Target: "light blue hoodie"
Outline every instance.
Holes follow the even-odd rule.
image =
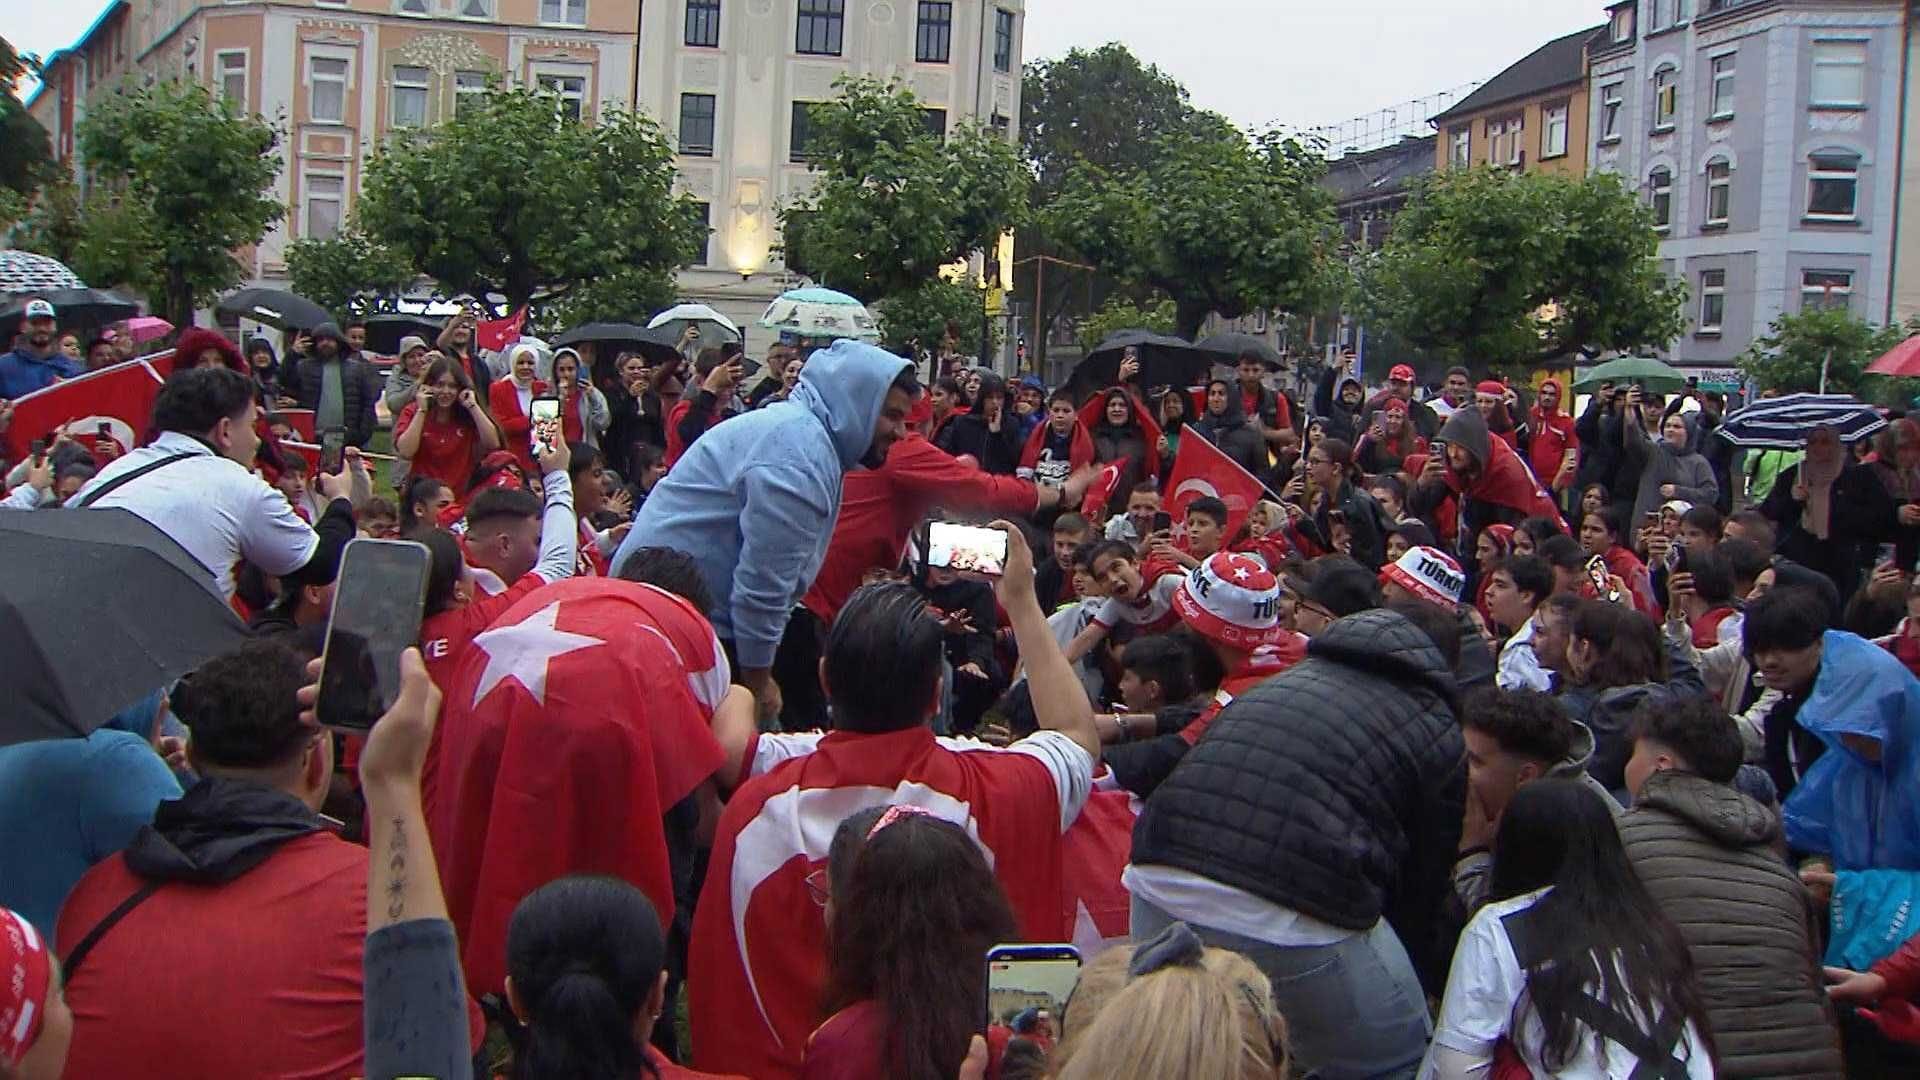
[[[820,569],[840,506],[843,476],[868,452],[891,383],[909,366],[906,360],[864,343],[842,341],[809,357],[790,399],[725,421],[704,433],[650,493],[612,564],[616,574],[634,549],[653,546],[675,548],[694,557],[715,602],[711,620],[720,638],[733,640],[742,668],[770,668],[792,610]]]

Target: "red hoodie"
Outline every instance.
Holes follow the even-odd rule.
[[[824,621],[831,622],[869,568],[898,566],[909,534],[935,504],[954,511],[1030,514],[1038,503],[1038,487],[1031,481],[989,474],[963,464],[915,432],[891,446],[884,464],[877,470],[858,469],[845,474],[840,509],[824,562],[801,603]]]

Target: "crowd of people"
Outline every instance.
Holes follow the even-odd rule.
[[[176,540],[251,629],[251,639],[74,738],[0,745],[0,1076],[867,1077],[1811,1077],[1920,1075],[1920,941],[1905,919],[1920,882],[1920,429],[1904,415],[1861,444],[1815,427],[1800,452],[1734,453],[1718,394],[1602,384],[1583,404],[1558,380],[1527,389],[1451,368],[1431,390],[1404,364],[1370,387],[1350,354],[1326,365],[1301,402],[1257,354],[1201,386],[1143,386],[1135,356],[1092,393],[861,344],[686,347],[680,359],[513,344],[481,350],[470,314],[374,365],[360,325],[306,327],[285,349],[188,328],[137,447],[57,430],[7,472],[12,513],[123,508]],[[365,735],[320,727],[313,700],[343,552],[355,537],[417,541],[432,563],[399,702]],[[1045,1018],[987,1015],[986,952],[1008,942],[1073,942],[1086,962],[1073,996]],[[114,362],[118,341],[68,342],[42,304],[0,366],[9,398]],[[987,579],[930,564],[928,525],[967,522],[1005,538],[1004,573]],[[530,439],[534,400],[559,398],[564,444]],[[283,413],[311,410],[316,461]],[[1207,447],[1206,484],[1175,482]]]

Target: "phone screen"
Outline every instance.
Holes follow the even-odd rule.
[[[1061,1020],[1063,1009],[1079,978],[1081,959],[1076,949],[1066,944],[1025,945],[1000,944],[987,951],[987,1025],[1001,1024],[1012,1029],[1015,1035],[1039,1035],[1055,1041],[1064,1036]]]
[[[1006,566],[1008,536],[1000,530],[939,521],[931,522],[928,547],[928,565],[932,567],[996,577],[1003,574]]]
[[[346,545],[337,579],[325,640],[316,713],[321,723],[331,727],[366,731],[393,705],[400,688],[400,653],[417,643],[432,556],[424,545],[409,541],[355,539]]]
[[[1610,573],[1602,556],[1591,556],[1586,565],[1586,570],[1599,596],[1612,600],[1617,600],[1617,593],[1610,589],[1608,578]]]
[[[340,469],[345,443],[345,432],[330,429],[321,436],[322,449],[321,454],[320,471],[328,473],[337,473]]]
[[[531,432],[534,454],[538,457],[561,445],[563,437],[560,416],[560,404],[557,398],[543,397],[532,399],[530,407]]]

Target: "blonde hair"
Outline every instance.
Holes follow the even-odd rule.
[[[1285,1021],[1273,1004],[1269,981],[1256,965],[1232,951],[1208,947],[1197,965],[1175,963],[1126,982],[1113,983],[1114,974],[1124,981],[1128,951],[1114,949],[1087,968],[1062,1021],[1068,1036],[1054,1057],[1050,1076],[1059,1080],[1088,1080],[1120,1076],[1150,1076],[1165,1080],[1274,1080],[1288,1074]]]

